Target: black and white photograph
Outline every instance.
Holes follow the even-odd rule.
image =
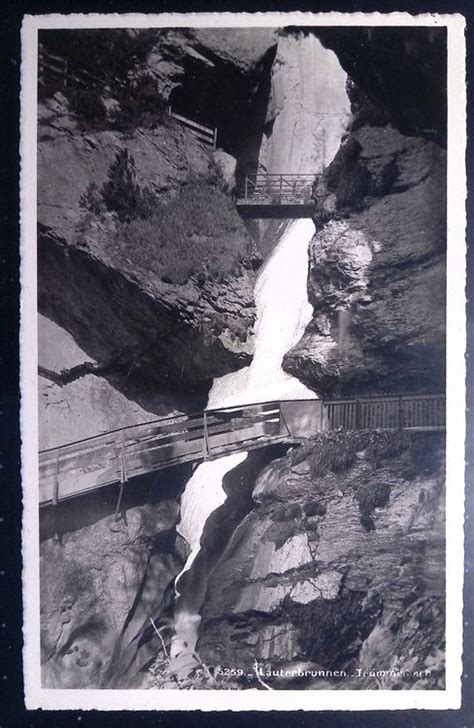
[[[464,440],[465,124],[463,20],[460,16],[261,14],[211,14],[200,16],[37,16],[24,20],[22,58],[22,390],[25,683],[29,707],[278,710],[350,707],[455,707],[460,699]]]

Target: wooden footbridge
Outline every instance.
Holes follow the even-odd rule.
[[[276,401],[205,411],[198,414],[174,416],[123,428],[39,452],[39,496],[40,506],[52,505],[115,483],[120,485],[117,513],[125,483],[133,478],[181,463],[211,460],[239,451],[246,451],[278,443],[299,443],[319,432],[337,429],[400,429],[435,430],[445,428],[445,398],[442,394],[366,397],[356,399]]]
[[[312,188],[316,178],[317,174],[273,174],[260,173],[252,175],[247,175],[242,184],[238,186],[236,203],[239,213],[245,218],[310,218],[316,209],[312,197]]]

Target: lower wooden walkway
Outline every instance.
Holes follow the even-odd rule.
[[[80,441],[39,452],[39,498],[41,506],[57,503],[114,483],[123,484],[134,477],[182,463],[210,460],[239,451],[245,451],[277,443],[299,442],[319,432],[336,429],[441,429],[445,427],[445,396],[440,394],[422,395],[367,397],[357,399],[277,401],[206,411],[193,415],[180,415],[115,430]]]

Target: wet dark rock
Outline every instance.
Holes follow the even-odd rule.
[[[324,670],[346,670],[349,676],[378,665],[381,669],[436,667],[423,683],[423,688],[443,687],[444,593],[444,480],[443,435],[439,433],[415,433],[401,437],[396,433],[367,432],[331,434],[329,444],[363,457],[347,458],[344,468],[334,447],[324,467],[314,467],[327,443],[325,434],[303,447],[304,461],[296,450],[266,466],[256,482],[253,508],[236,529],[211,576],[201,613],[203,618],[198,650],[208,665],[228,663],[247,669],[256,661],[276,670],[283,665],[288,669],[304,660]],[[297,684],[303,688],[341,687],[340,681],[330,677]],[[388,687],[420,688],[418,680],[393,676],[386,681]],[[344,688],[377,687],[376,677],[360,676]],[[420,451],[434,464],[428,475],[420,461]],[[294,473],[295,460],[307,463],[307,472]],[[288,509],[286,524],[280,520],[283,507]],[[284,687],[282,679],[274,679],[274,687]],[[369,517],[374,527],[368,530],[365,522]],[[279,496],[286,495],[284,507]]]
[[[130,482],[126,489],[119,520],[115,520],[114,511],[118,493],[117,487],[103,489],[101,493],[83,497],[79,508],[77,501],[46,509],[41,515],[40,575],[41,579],[41,653],[43,686],[50,688],[69,688],[141,686],[143,678],[142,668],[155,656],[159,648],[158,639],[151,625],[150,617],[161,626],[168,624],[172,606],[174,579],[182,567],[186,554],[184,544],[174,528],[179,516],[177,496],[189,476],[190,468],[185,466],[173,472],[166,471]]]
[[[447,70],[446,47],[446,28],[411,28],[401,27],[341,28],[311,28],[325,46],[333,50],[353,83],[363,92],[365,98],[357,98],[355,112],[364,112],[365,122],[378,125],[390,120],[402,133],[432,139],[444,144],[446,137],[446,88]],[[368,101],[372,109],[367,109]]]
[[[310,245],[308,295],[314,309],[313,319],[299,343],[284,358],[284,368],[324,397],[371,392],[439,391],[443,389],[445,373],[445,253],[446,240],[445,153],[438,145],[424,139],[404,136],[390,126],[362,128],[351,134],[324,175],[318,179],[314,189],[317,231]]]

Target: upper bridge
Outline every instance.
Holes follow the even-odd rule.
[[[119,508],[123,488],[126,482],[136,477],[181,463],[211,460],[239,451],[246,451],[276,443],[297,443],[320,432],[341,428],[350,430],[371,429],[430,430],[445,429],[445,396],[441,394],[400,395],[356,399],[276,401],[210,410],[191,415],[178,415],[123,428],[39,452],[39,506],[57,505],[60,501],[78,496],[115,483],[121,484],[116,513]]]
[[[274,174],[258,173],[251,175],[247,175],[242,184],[238,186],[236,203],[238,211],[243,217],[252,218],[311,218],[315,210],[315,205],[312,196],[312,188],[316,178],[317,174]]]

